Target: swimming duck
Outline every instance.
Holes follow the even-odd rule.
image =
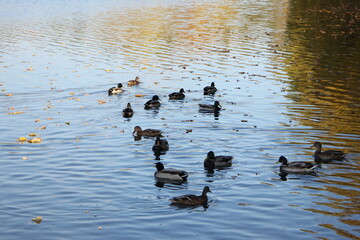
[[[299,174],[313,173],[315,168],[319,165],[308,162],[298,161],[292,162],[288,162],[287,158],[283,156],[281,156],[278,161],[277,163],[282,163],[281,167],[280,165],[280,170],[281,172],[290,173],[301,173]]]
[[[122,113],[123,117],[128,118],[132,117],[134,113],[133,108],[132,110],[131,105],[132,104],[128,103],[126,108],[124,109],[123,109]]]
[[[120,93],[121,93],[125,90],[122,89],[123,85],[120,83],[116,86],[118,87],[113,87],[108,90],[108,95],[114,95]]]
[[[213,81],[210,86],[206,86],[204,89],[204,95],[211,95],[215,94],[215,93],[217,90],[216,86],[215,88],[215,84]]]
[[[185,96],[184,92],[185,92],[183,88],[181,88],[179,92],[174,92],[170,94],[169,95],[169,99],[172,100],[181,100],[185,98]]]
[[[168,151],[169,149],[169,145],[167,140],[165,139],[160,139],[160,137],[157,137],[154,144],[152,148],[153,151],[156,152]]]
[[[160,101],[159,97],[156,95],[154,95],[151,100],[150,100],[145,103],[145,107],[146,109],[153,108],[159,108],[161,104]]]
[[[154,129],[146,129],[142,130],[140,126],[136,126],[134,127],[133,136],[137,137],[139,136],[143,136],[154,137],[161,136],[162,132],[162,131]]]
[[[159,180],[163,180],[182,181],[186,181],[187,177],[188,177],[188,173],[185,171],[172,168],[164,168],[164,166],[161,162],[157,162],[159,163],[156,163],[156,167],[157,171],[154,174],[155,177]]]
[[[344,152],[336,150],[331,150],[323,151],[322,153],[322,145],[320,142],[316,142],[310,147],[315,147],[316,149],[315,153],[314,154],[315,160],[318,161],[325,163],[331,162],[333,160],[340,160],[344,159],[346,154]]]
[[[199,104],[200,111],[209,112],[218,112],[220,111],[222,107],[218,101],[215,101],[213,105],[207,104]]]
[[[204,167],[209,168],[214,168],[227,167],[231,166],[233,157],[231,156],[215,156],[214,152],[213,151],[209,151],[205,160],[204,161]]]
[[[137,75],[135,79],[136,80],[130,80],[127,82],[128,86],[132,86],[140,84],[139,78],[140,79]]]
[[[207,204],[208,200],[208,198],[206,194],[209,192],[211,192],[210,188],[207,186],[205,186],[200,196],[192,195],[193,194],[184,195],[172,198],[172,199],[169,200],[174,204],[183,205],[202,205]]]

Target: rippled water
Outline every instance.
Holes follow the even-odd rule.
[[[0,18],[0,68],[1,110],[0,211],[3,219],[0,229],[2,239],[172,239],[179,238],[202,239],[356,239],[360,237],[359,217],[360,87],[359,5],[357,1],[319,1],[307,4],[289,0],[275,1],[141,1],[90,1],[1,1]],[[165,166],[186,169],[190,175],[185,184],[157,184],[153,178],[155,158],[152,152],[153,139],[145,138],[135,142],[131,131],[135,125],[163,130],[171,148],[161,159]],[[282,182],[275,163],[282,154],[293,160],[312,160],[313,149],[308,147],[316,141],[321,141],[326,149],[341,149],[348,153],[346,161],[324,165],[313,175],[289,175]],[[171,197],[188,193],[199,194],[206,184],[211,188],[209,207],[180,208],[169,205]],[[235,156],[232,167],[210,173],[203,169],[203,160],[210,149],[219,154]],[[125,83],[139,75],[142,84],[127,88],[120,96],[107,96],[107,89],[120,82]],[[210,103],[219,100],[223,108],[219,116],[198,111],[198,103]],[[162,103],[160,110],[144,110],[143,104],[155,94],[160,96]],[[186,99],[182,101],[168,101],[167,94],[185,88]],[[19,137],[28,137],[34,132],[44,141],[38,144],[16,142]],[[202,89],[214,81],[219,91],[213,96],[203,96]],[[130,101],[135,111],[134,118],[124,119],[120,113]],[[42,222],[37,224],[31,220],[42,215]]]

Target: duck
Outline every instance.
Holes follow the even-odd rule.
[[[122,89],[123,86],[122,83],[118,83],[117,87],[111,87],[108,91],[108,95],[113,95],[121,93],[125,90]]]
[[[159,108],[161,104],[160,101],[159,97],[156,95],[154,95],[151,100],[150,100],[145,103],[145,107],[146,109],[153,108]]]
[[[167,140],[165,139],[160,139],[160,137],[157,137],[154,144],[152,148],[153,151],[156,152],[168,151],[169,149],[169,145]]]
[[[164,168],[164,166],[161,162],[157,162],[156,164],[156,168],[157,170],[154,174],[155,178],[156,178],[159,180],[186,181],[188,176],[188,173],[185,171],[177,169],[171,168]]]
[[[170,94],[169,95],[169,100],[181,100],[185,98],[185,96],[184,92],[185,92],[183,88],[182,88],[178,91],[180,92],[174,92]]]
[[[133,136],[137,137],[141,136],[154,137],[161,136],[161,135],[163,132],[159,130],[155,129],[147,129],[141,130],[143,129],[139,126],[136,126],[134,127]]]
[[[210,189],[207,185],[203,189],[202,194],[199,196],[190,194],[181,196],[175,197],[169,200],[173,203],[171,204],[186,205],[204,205],[208,203],[208,200],[207,193],[212,191]]]
[[[318,165],[313,163],[307,162],[302,161],[288,162],[287,158],[283,156],[280,156],[278,162],[276,163],[282,163],[280,167],[280,171],[286,173],[293,173],[302,174],[313,173],[316,167],[318,167]]]
[[[315,147],[316,149],[315,154],[314,152],[315,161],[317,161],[325,163],[331,162],[333,160],[340,160],[344,159],[346,154],[344,152],[337,150],[333,150],[321,151],[322,149],[322,145],[320,142],[316,142],[310,147]]]
[[[204,87],[204,95],[211,95],[215,94],[215,93],[217,90],[216,86],[215,88],[215,84],[213,81],[210,86],[208,86]]]
[[[123,109],[122,113],[123,117],[128,118],[132,117],[134,113],[133,109],[131,108],[131,104],[129,103],[127,103],[127,107],[124,109]]]
[[[128,86],[132,86],[140,84],[139,78],[140,79],[137,75],[135,79],[136,80],[129,80],[127,83]]]
[[[232,161],[233,157],[231,156],[215,156],[214,152],[213,151],[209,151],[204,161],[204,167],[209,168],[215,168],[228,167],[232,165]]]
[[[220,111],[222,107],[218,101],[215,101],[213,105],[209,104],[199,104],[200,111],[209,112],[218,112]]]

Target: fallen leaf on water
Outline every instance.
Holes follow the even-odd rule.
[[[98,103],[99,105],[107,103],[106,101],[102,100],[98,100]]]
[[[192,132],[192,129],[186,129],[186,133],[188,133]]]
[[[21,137],[16,141],[22,142],[27,141],[27,138],[25,137]]]
[[[29,136],[32,137],[37,136],[37,134],[35,133],[30,133]]]
[[[102,227],[100,226],[97,228],[100,230],[102,230]]]
[[[31,143],[42,143],[42,139],[40,138],[32,138],[34,139],[30,139],[26,142]]]
[[[14,110],[15,109],[14,105],[13,107],[7,108],[10,110]]]
[[[75,93],[74,92],[70,92],[69,95],[75,95]]]
[[[40,216],[37,217],[32,219],[32,221],[38,223],[36,224],[40,224],[42,220],[42,217]]]
[[[22,160],[28,160],[28,158],[26,157],[22,157]]]
[[[53,118],[48,118],[45,120],[53,120]]]
[[[145,95],[141,94],[135,94],[135,97],[143,97]]]
[[[22,111],[16,111],[18,112],[14,112],[6,113],[9,115],[15,115],[25,113]]]
[[[37,122],[42,121],[40,119],[36,119],[35,122]]]
[[[249,206],[254,204],[241,203],[237,204],[243,206]]]
[[[13,96],[13,94],[7,94],[4,96]]]
[[[104,70],[107,72],[112,72],[114,70],[109,69]]]

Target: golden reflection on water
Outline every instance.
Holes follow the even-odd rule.
[[[320,141],[326,141],[330,142],[337,136],[341,136],[341,134],[360,135],[360,88],[360,53],[359,49],[360,35],[359,13],[360,7],[358,1],[324,1],[311,2],[307,1],[292,1],[288,22],[288,41],[286,48],[291,53],[285,60],[285,68],[290,80],[289,84],[292,92],[287,96],[296,103],[289,106],[292,118],[304,125],[328,132],[328,137],[321,137]],[[341,142],[339,146],[348,148],[352,152],[360,152],[360,143],[349,138],[341,137]]]

